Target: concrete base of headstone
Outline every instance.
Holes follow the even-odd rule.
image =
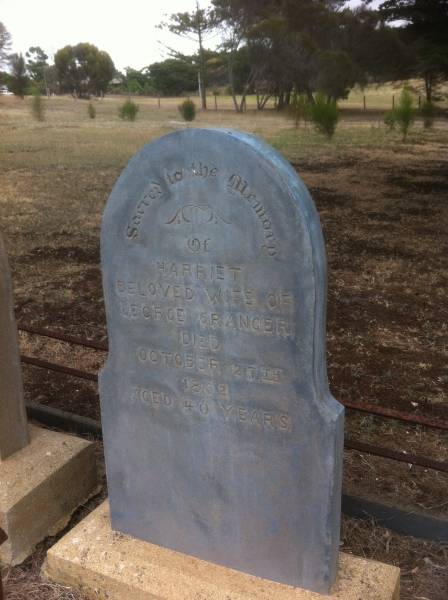
[[[51,581],[72,587],[82,592],[86,598],[99,600],[197,600],[201,598],[209,600],[323,600],[398,600],[400,575],[399,568],[345,554],[340,554],[338,577],[331,595],[323,595],[273,582],[220,566],[111,531],[108,502],[104,502],[48,551],[47,558],[43,568],[43,575]]]
[[[0,527],[5,530],[8,536],[7,542],[0,547],[0,564],[17,565],[31,554],[36,545],[46,537],[55,534],[66,526],[72,514],[80,505],[99,491],[97,480],[96,464],[93,444],[83,439],[30,425],[30,444],[0,463]]]

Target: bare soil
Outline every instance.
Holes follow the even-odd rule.
[[[366,402],[448,421],[447,401],[448,377],[448,135],[445,126],[438,132],[415,135],[408,145],[393,139],[385,143],[367,122],[363,126],[375,142],[368,146],[359,130],[344,133],[344,143],[327,144],[311,139],[308,145],[294,142],[305,133],[291,131],[289,125],[268,116],[263,125],[249,117],[243,123],[283,149],[308,186],[319,209],[327,247],[329,268],[328,297],[328,368],[332,392],[337,399]],[[160,123],[149,123],[128,133],[120,146],[121,131],[101,129],[86,132],[75,122],[60,128],[30,129],[28,138],[15,139],[14,123],[0,149],[0,224],[9,253],[15,288],[16,317],[19,324],[41,327],[103,342],[107,340],[99,261],[99,230],[102,211],[112,187],[131,153],[147,138],[163,132]],[[371,522],[344,518],[343,550],[401,566],[403,578],[403,600],[445,600],[448,596],[448,546],[397,535]],[[440,516],[448,516],[448,474],[349,451],[345,453],[344,492]],[[448,462],[447,433],[348,411],[346,425],[348,437]],[[99,419],[99,402],[95,383],[24,365],[26,399]],[[105,360],[105,353],[23,333],[19,334],[22,353],[96,373]],[[49,540],[25,565],[9,571],[7,587],[11,599],[79,600],[71,591],[44,586],[37,572]],[[207,125],[222,125],[219,115],[207,114]],[[22,113],[14,107],[14,119],[20,119]],[[72,136],[68,152],[62,145]],[[70,158],[58,160],[58,152]],[[89,152],[89,161],[81,155]]]

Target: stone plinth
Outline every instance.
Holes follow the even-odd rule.
[[[399,568],[340,553],[337,577],[331,595],[324,595],[277,583],[220,566],[111,531],[108,502],[100,506],[49,550],[43,570],[44,576],[53,581],[80,590],[88,599],[101,600],[226,600],[360,600],[399,600]]]
[[[5,564],[19,564],[31,553],[36,545],[49,535],[53,535],[65,527],[75,509],[98,491],[94,450],[94,445],[86,440],[69,435],[30,426],[31,443],[0,463],[0,526],[8,534],[8,540],[0,547],[0,563]]]

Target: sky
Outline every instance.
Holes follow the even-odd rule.
[[[0,20],[11,34],[13,51],[25,53],[30,46],[40,46],[51,58],[57,50],[68,44],[74,45],[80,42],[88,42],[109,53],[117,69],[122,70],[128,66],[138,69],[168,57],[167,46],[188,54],[195,53],[196,43],[184,40],[166,31],[158,29],[155,26],[165,19],[167,14],[192,10],[195,4],[192,0],[104,0],[0,0]],[[212,49],[219,40],[216,36],[205,44]],[[348,4],[356,6],[361,0],[348,0]],[[202,0],[201,8],[209,3]]]

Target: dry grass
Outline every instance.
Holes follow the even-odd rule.
[[[280,148],[295,164],[317,202],[324,230],[330,267],[328,337],[328,360],[332,389],[336,397],[362,400],[446,417],[448,370],[448,307],[446,270],[448,215],[446,200],[446,150],[448,146],[448,122],[439,120],[434,131],[423,131],[420,124],[412,131],[409,144],[402,145],[399,134],[387,134],[379,115],[347,114],[331,144],[310,127],[295,129],[288,118],[273,111],[237,115],[231,111],[211,111],[199,114],[194,126],[235,128],[255,133]],[[117,116],[117,106],[124,99],[110,98],[97,102],[97,119],[87,117],[87,103],[69,98],[48,99],[45,123],[33,122],[28,102],[0,96],[0,222],[11,258],[18,320],[31,325],[42,325],[81,337],[106,340],[99,262],[99,228],[103,207],[113,184],[132,154],[146,142],[181,126],[176,100],[162,100],[162,109],[157,109],[157,99],[137,99],[141,107],[136,123],[123,123]],[[447,600],[447,546],[395,535],[371,522],[344,519],[343,550],[401,565],[403,572],[403,600]],[[350,451],[345,453],[345,492],[447,515],[448,475]],[[353,438],[448,461],[447,434],[352,413],[347,418],[347,433]],[[26,398],[98,418],[98,401],[95,384],[24,367]],[[41,582],[37,573],[46,548],[44,544],[29,562],[7,573],[8,599],[80,600],[70,592]],[[21,333],[20,341],[23,353],[96,373],[105,354]]]
[[[345,517],[342,524],[342,538],[341,551],[401,567],[401,600],[446,600],[448,587],[448,545],[439,544],[420,540],[398,534],[377,525],[373,519],[367,520],[354,519]]]

